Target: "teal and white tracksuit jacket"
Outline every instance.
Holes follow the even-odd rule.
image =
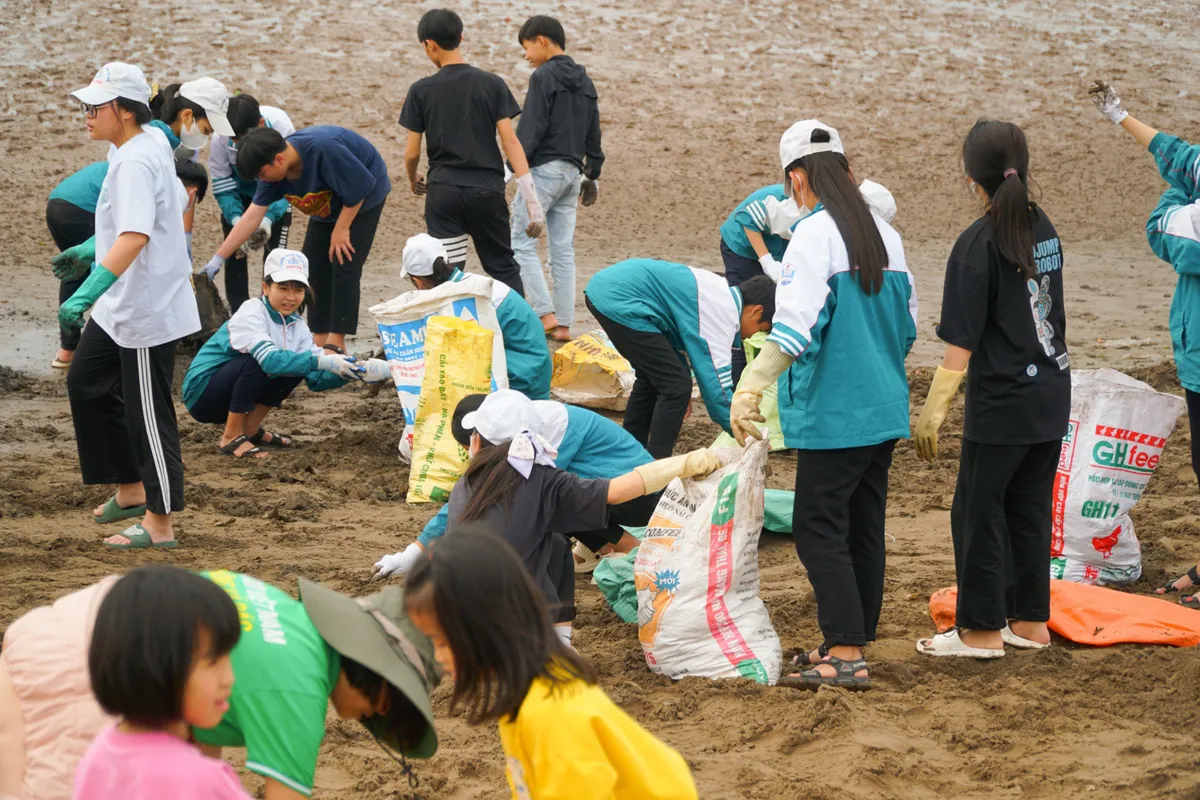
[[[208,166],[213,194],[226,221],[232,224],[236,218],[241,216],[253,199],[257,185],[257,180],[242,180],[236,169],[237,148],[230,136],[214,135],[211,140]],[[278,108],[260,105],[260,114],[267,127],[277,131],[286,138],[295,132],[295,127],[286,113]],[[288,210],[288,200],[282,199],[268,206],[266,216],[274,226]]]
[[[1179,381],[1184,388],[1193,392],[1200,392],[1200,146],[1190,144],[1174,136],[1159,132],[1151,142],[1149,148],[1168,187],[1146,223],[1148,241],[1155,254],[1173,267],[1178,274],[1177,283],[1170,311],[1169,324]]]
[[[797,449],[824,450],[866,446],[909,436],[909,395],[904,361],[916,338],[917,303],[912,273],[908,269],[900,237],[889,224],[874,216],[889,258],[880,292],[868,296],[850,269],[847,251],[832,216],[820,205],[797,224],[784,257],[776,297],[776,311],[770,339],[796,361],[779,379],[779,413],[786,446]]]
[[[310,390],[321,391],[342,386],[347,382],[333,373],[317,368],[317,357],[324,351],[315,345],[309,329],[299,312],[284,317],[272,308],[264,296],[256,301],[243,303],[235,313],[205,344],[193,359],[183,382],[182,395],[185,406],[191,409],[204,392],[211,378],[225,363],[242,354],[251,354],[268,376],[303,376]]]
[[[637,331],[662,333],[689,364],[695,376],[706,408],[711,419],[729,433],[729,413],[732,394],[731,353],[734,347],[740,347],[741,293],[716,274],[684,265],[651,259],[630,259],[615,264],[597,273],[588,283],[584,294],[599,312],[620,324]]]
[[[648,451],[620,426],[602,415],[587,409],[551,401],[535,401],[535,407],[543,425],[537,433],[549,442],[557,452],[554,460],[557,467],[586,480],[616,478],[654,460]],[[428,522],[418,538],[418,542],[427,549],[432,542],[446,532],[449,506],[444,507]]]
[[[509,388],[520,392],[533,400],[549,400],[553,366],[543,327],[539,318],[526,300],[501,281],[490,279],[492,283],[492,302],[502,334],[507,365]],[[466,277],[462,271],[456,269],[449,280],[456,282]]]
[[[721,239],[732,252],[751,261],[757,261],[759,257],[747,239],[745,229],[756,231],[762,235],[764,243],[772,257],[777,261],[781,259],[788,245],[788,240],[773,230],[772,221],[767,202],[767,198],[774,198],[777,202],[786,200],[783,184],[774,184],[755,191],[740,203],[720,227]]]

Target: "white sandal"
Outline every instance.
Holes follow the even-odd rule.
[[[938,634],[931,639],[918,639],[916,646],[918,652],[927,655],[938,657],[963,657],[981,659],[993,659],[1002,657],[1006,654],[1004,649],[990,649],[970,647],[963,642],[956,627],[946,632]]]
[[[1007,624],[1001,632],[1003,640],[1005,644],[1019,649],[1034,650],[1044,649],[1050,646],[1050,643],[1041,643],[1018,636],[1011,629]]]
[[[577,542],[572,551],[574,558],[574,571],[578,574],[583,574],[592,573],[600,563],[602,557],[588,548],[581,542]]]

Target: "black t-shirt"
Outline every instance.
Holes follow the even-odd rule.
[[[519,116],[521,108],[501,77],[466,64],[444,66],[436,73],[417,81],[411,86],[402,108],[399,124],[411,132],[424,134],[429,162],[428,183],[439,183],[504,192],[504,164],[497,138],[496,126],[499,121]]]
[[[964,439],[985,444],[1029,444],[1056,440],[1066,435],[1071,403],[1069,360],[1065,340],[1061,246],[1055,227],[1039,207],[1030,210],[1034,236],[1035,278],[1024,280],[1017,266],[1003,257],[994,241],[993,221],[985,215],[960,235],[953,249],[946,269],[939,335],[945,342],[972,351],[967,374]]]
[[[555,537],[602,529],[608,526],[609,510],[607,503],[609,479],[584,480],[565,470],[535,464],[528,480],[522,481],[506,512],[502,505],[492,505],[481,521],[486,528],[513,546],[552,607],[559,605],[558,590],[551,576],[551,560],[562,552]],[[448,500],[447,536],[451,536],[461,524],[459,520],[474,492],[464,476],[455,485]]]

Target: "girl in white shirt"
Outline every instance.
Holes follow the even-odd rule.
[[[111,143],[110,164],[96,207],[96,261],[85,283],[59,308],[60,323],[84,330],[66,379],[84,484],[118,484],[115,495],[93,513],[94,522],[107,523],[142,516],[142,520],[104,542],[113,549],[176,547],[170,513],[183,509],[183,472],[172,392],[175,341],[200,329],[183,226],[184,191],[176,176],[171,151],[161,131],[148,127],[150,87],[139,67],[117,62],[103,66],[89,86],[71,94],[83,104],[90,138]],[[90,308],[93,315],[84,327],[83,314]]]

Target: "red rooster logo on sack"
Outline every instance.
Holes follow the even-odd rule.
[[[1122,530],[1122,526],[1118,526],[1110,535],[1103,537],[1093,537],[1092,542],[1093,548],[1102,555],[1103,559],[1107,560],[1112,555],[1112,551],[1116,545]]]

